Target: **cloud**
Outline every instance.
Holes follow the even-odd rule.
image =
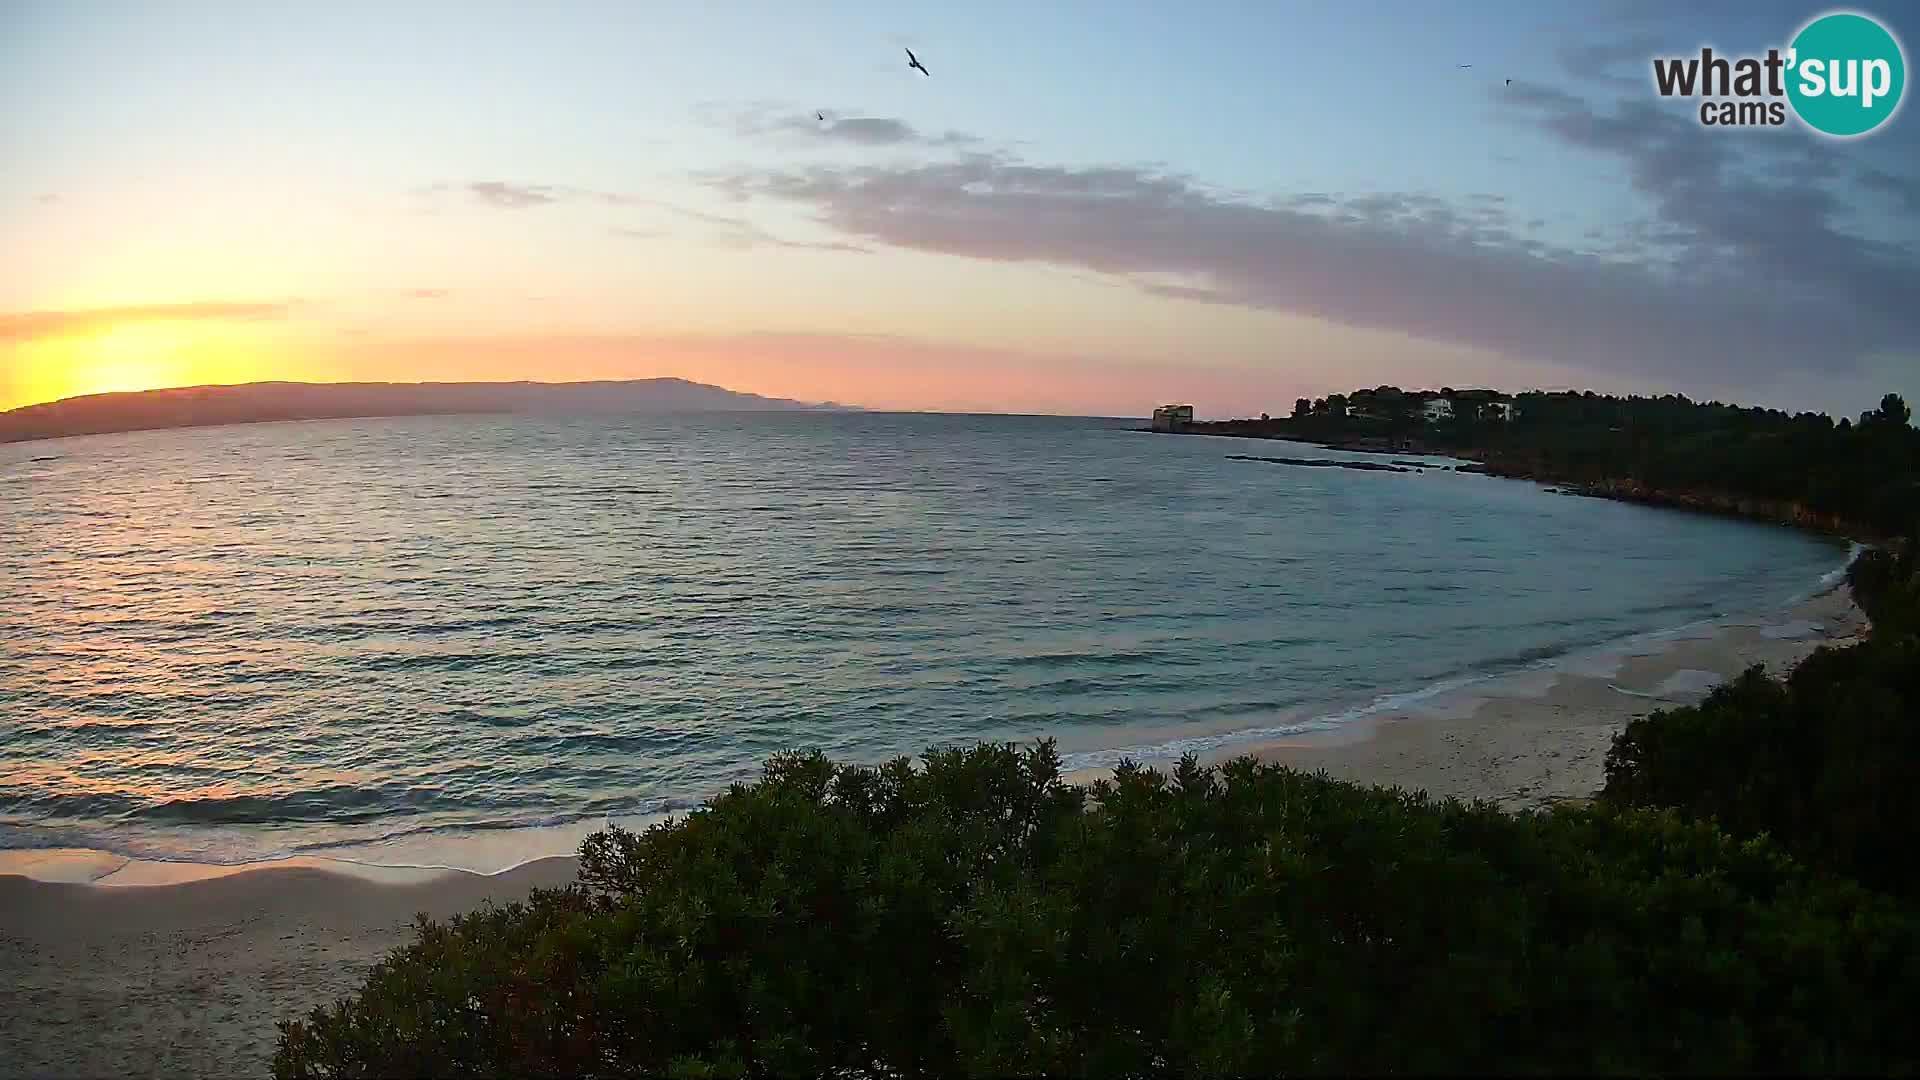
[[[560,196],[555,188],[535,185],[518,185],[496,181],[469,182],[466,189],[482,202],[495,207],[507,209],[517,209],[550,204],[559,201]]]
[[[454,185],[440,183],[418,189],[418,194],[434,197],[460,191],[489,206],[513,211],[565,202],[587,202],[631,208],[642,207],[656,209],[716,227],[721,245],[738,248],[765,247],[800,250],[868,253],[867,246],[842,240],[797,240],[781,237],[745,218],[695,210],[658,199],[563,185],[506,183],[498,181],[480,181]],[[668,234],[664,230],[640,226],[610,225],[608,233],[631,239],[654,239]],[[416,291],[410,295],[421,297],[425,291]]]
[[[777,132],[871,147],[913,145],[940,148],[954,148],[978,145],[981,139],[955,130],[936,135],[920,132],[904,121],[890,117],[848,116],[827,112],[817,115],[811,114],[780,117],[757,127],[742,127],[741,134],[756,135]]]
[[[458,192],[469,196],[483,205],[498,209],[521,210],[567,202],[587,202],[623,206],[642,204],[645,200],[619,193],[563,185],[514,183],[505,181],[487,180],[451,184],[443,182],[417,189],[417,194],[436,197]]]
[[[1574,79],[1569,85],[1586,92],[1598,90],[1623,95],[1623,104],[1653,104],[1650,62],[1654,56],[1694,56],[1703,45],[1727,55],[1757,53],[1771,47],[1784,47],[1795,30],[1833,6],[1806,0],[1707,0],[1679,6],[1659,0],[1615,0],[1586,7],[1576,25],[1562,28],[1568,40],[1557,52],[1563,70]],[[1920,191],[1916,191],[1912,163],[1920,158],[1920,126],[1894,124],[1867,140],[1836,151],[1832,144],[1817,143],[1797,131],[1759,133],[1770,137],[1731,140],[1757,158],[1782,157],[1768,152],[1785,147],[1799,161],[1775,160],[1779,179],[1846,179],[1909,215],[1920,216]]]
[[[0,342],[13,343],[75,335],[103,330],[127,323],[159,321],[240,321],[282,318],[299,305],[299,301],[269,302],[232,302],[211,301],[177,304],[143,305],[74,310],[0,313]]]
[[[771,247],[795,250],[811,250],[856,253],[870,253],[869,247],[845,241],[803,241],[779,237],[744,217],[712,213],[658,201],[653,205],[687,219],[716,227],[718,240],[725,246],[738,248]],[[616,233],[644,238],[656,234],[643,230],[630,230],[615,228]]]
[[[1562,91],[1516,84],[1515,104],[1564,142],[1623,158],[1656,214],[1601,248],[1547,246],[1493,199],[1456,204],[1420,193],[1317,194],[1262,202],[1219,196],[1183,176],[1118,167],[1066,168],[979,154],[936,164],[751,171],[707,178],[723,192],[802,206],[824,224],[857,241],[986,260],[1074,267],[1131,280],[1145,292],[1182,299],[1280,311],[1592,371],[1668,375],[1677,371],[1719,376],[1744,367],[1845,369],[1869,349],[1912,348],[1920,341],[1920,319],[1910,298],[1920,292],[1913,255],[1842,234],[1831,222],[1839,201],[1808,183],[1769,184],[1736,170],[1727,141],[1709,139],[1648,108],[1597,111]]]
[[[1623,90],[1651,85],[1651,59],[1673,49],[1675,42],[1650,32],[1636,32],[1616,38],[1584,36],[1560,47],[1557,55],[1563,69],[1582,85],[1604,85]]]
[[[783,136],[825,143],[837,143],[862,147],[890,147],[913,146],[941,149],[955,149],[982,145],[983,139],[958,131],[923,133],[904,120],[890,117],[848,115],[833,109],[793,112],[765,103],[739,107],[708,103],[695,109],[698,120],[748,138]]]
[[[1829,145],[1794,132],[1762,132],[1745,139],[1707,137],[1691,114],[1664,109],[1651,101],[1629,99],[1604,110],[1563,93],[1532,89],[1504,100],[1529,112],[1543,129],[1570,146],[1616,157],[1626,166],[1630,183],[1651,205],[1665,233],[1656,249],[1693,267],[1691,277],[1721,279],[1722,287],[1768,292],[1813,311],[1828,305],[1827,322],[1840,317],[1856,323],[1854,349],[1920,345],[1920,323],[1910,298],[1920,294],[1920,258],[1912,248],[1846,231],[1837,223],[1850,208],[1841,187],[1849,179],[1877,184],[1880,190],[1909,194],[1913,180],[1877,169],[1861,170]]]
[[[1907,214],[1920,216],[1920,176],[1900,176],[1883,169],[1868,167],[1861,170],[1857,178],[1861,186],[1887,196]]]

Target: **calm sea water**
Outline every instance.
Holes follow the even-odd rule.
[[[1523,666],[1603,642],[1806,594],[1845,553],[1790,531],[1544,492],[1539,486],[1448,472],[1382,474],[1228,461],[1231,452],[1341,457],[1294,444],[1140,435],[1130,421],[870,414],[746,414],[601,418],[436,417],[245,426],[0,445],[0,848],[82,846],[147,857],[232,861],[390,845],[657,812],[696,803],[786,747],[818,747],[841,759],[872,760],[975,739],[1057,738],[1071,765],[1109,762],[1116,747],[1170,754],[1243,736],[1332,726],[1385,696]]]

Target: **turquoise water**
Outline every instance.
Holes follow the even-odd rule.
[[[1108,763],[1117,747],[1163,752],[1342,724],[1381,699],[1537,663],[1616,639],[1802,596],[1845,558],[1835,545],[1782,529],[1543,492],[1540,486],[1444,471],[1390,475],[1226,460],[1234,452],[1343,457],[1296,444],[1142,435],[1131,421],[880,414],[719,414],[681,417],[437,417],[260,425],[94,437],[0,447],[0,848],[79,846],[144,857],[227,862],[338,851],[425,850],[482,832],[638,816],[694,804],[785,747],[818,747],[841,759],[875,760],[949,742],[1055,736],[1071,765]]]

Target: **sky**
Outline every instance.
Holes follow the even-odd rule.
[[[1791,128],[1715,130],[1652,91],[1652,56],[1765,51],[1830,6],[1753,0],[1664,3],[1423,2],[789,3],[170,3],[0,4],[0,409],[84,393],[258,380],[560,380],[677,376],[762,394],[890,409],[1140,416],[1162,402],[1192,402],[1202,418],[1288,412],[1295,398],[1382,384],[1663,393],[1855,416],[1891,390],[1920,401],[1920,127],[1911,107],[1867,138],[1839,142]],[[1908,42],[1920,41],[1920,8],[1862,6]],[[932,75],[907,68],[910,46]]]

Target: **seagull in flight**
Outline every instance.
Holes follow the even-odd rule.
[[[917,69],[930,78],[930,72],[921,63],[913,53],[911,49],[907,47],[906,52],[909,58],[909,67],[913,69]]]
[[[1456,66],[1461,69],[1468,69],[1474,66],[1471,64],[1460,64]]]
[[[816,114],[818,121],[824,122],[825,120],[824,114],[818,111]]]

